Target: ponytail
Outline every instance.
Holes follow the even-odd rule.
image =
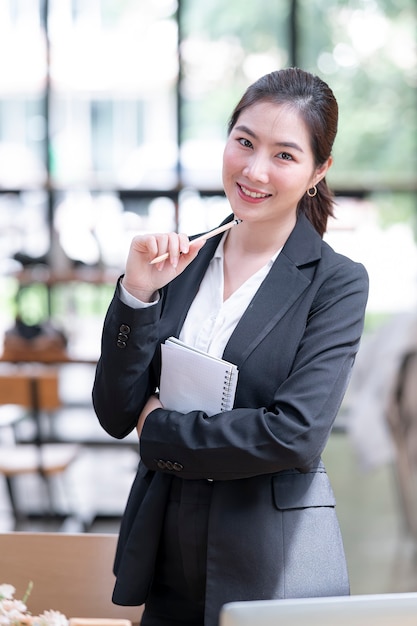
[[[314,197],[310,197],[306,192],[298,203],[297,214],[303,213],[307,217],[322,238],[326,231],[328,218],[334,216],[334,196],[327,184],[325,177],[316,185],[317,193]]]

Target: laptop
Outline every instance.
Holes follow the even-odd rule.
[[[417,593],[406,593],[380,594],[312,598],[259,601],[233,602],[224,605],[221,611],[219,626],[417,626]]]

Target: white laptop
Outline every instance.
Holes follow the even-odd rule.
[[[232,602],[224,605],[221,612],[219,626],[417,626],[417,593],[376,594],[314,598],[237,602]]]

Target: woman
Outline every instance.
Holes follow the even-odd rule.
[[[295,67],[268,74],[248,88],[231,116],[223,163],[224,189],[234,217],[243,221],[221,235],[193,244],[186,235],[173,233],[136,236],[132,242],[125,269],[106,317],[93,394],[95,410],[105,431],[120,439],[138,427],[141,460],[122,522],[115,564],[116,582],[113,598],[116,604],[145,604],[143,626],[184,624],[216,626],[221,606],[228,601],[349,594],[349,584],[333,495],[321,457],[342,400],[361,337],[368,287],[367,275],[363,266],[336,253],[321,239],[332,211],[332,198],[324,178],[332,162],[331,151],[337,128],[337,103],[330,88],[318,78]],[[209,417],[198,406],[187,414],[164,409],[156,393],[159,385],[161,343],[170,335],[236,364],[240,372],[233,410]],[[168,259],[153,265],[149,261],[168,251]]]

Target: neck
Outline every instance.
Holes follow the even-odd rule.
[[[271,256],[279,249],[283,247],[295,225],[296,219],[295,218],[285,221],[280,225],[275,223],[272,228],[270,223],[248,222],[243,221],[237,228],[234,228],[229,231],[224,247],[237,249],[243,254],[271,254]]]

